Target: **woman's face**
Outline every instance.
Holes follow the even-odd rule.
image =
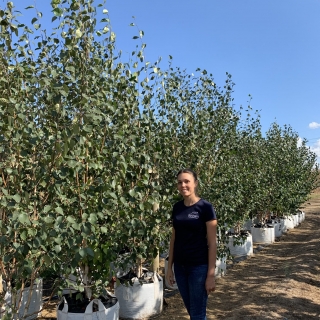
[[[179,174],[177,179],[178,181],[178,190],[181,195],[185,198],[185,197],[189,197],[195,195],[195,193],[198,182],[196,181],[191,173],[183,173]]]

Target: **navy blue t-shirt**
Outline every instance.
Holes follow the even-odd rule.
[[[190,206],[185,206],[183,200],[176,203],[173,207],[172,218],[175,231],[174,254],[173,262],[186,265],[200,265],[208,263],[208,250],[207,235],[206,222],[208,221],[217,219],[215,211],[211,203],[201,198],[198,202]]]

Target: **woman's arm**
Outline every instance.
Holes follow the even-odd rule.
[[[169,254],[168,262],[167,279],[168,283],[172,286],[175,282],[174,280],[174,276],[172,268],[173,262],[174,245],[175,239],[175,230],[173,226],[172,228],[172,232],[170,241]]]
[[[217,229],[217,220],[211,220],[206,222],[207,233],[208,247],[208,269],[206,282],[206,286],[207,294],[208,294],[213,291],[215,291],[215,269],[216,263],[217,245],[216,241]]]

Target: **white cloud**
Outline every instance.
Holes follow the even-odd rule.
[[[299,136],[297,143],[298,148],[302,146],[303,139],[300,137]]]
[[[315,144],[310,147],[311,151],[313,151],[318,157],[318,161],[320,161],[320,138]]]
[[[309,128],[312,129],[316,129],[320,127],[320,123],[315,122],[311,122],[310,124],[309,122]]]

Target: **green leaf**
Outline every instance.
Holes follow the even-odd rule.
[[[18,203],[20,203],[21,199],[21,196],[19,194],[15,194],[12,198]]]
[[[82,37],[82,33],[80,29],[77,29],[75,33],[75,37],[77,38],[81,38]]]
[[[53,9],[53,11],[54,15],[58,17],[62,16],[63,12],[64,11],[60,8],[57,7]]]
[[[43,260],[44,260],[45,264],[50,265],[52,262],[51,258],[47,255],[43,255],[45,256],[42,256]]]
[[[27,238],[27,233],[25,230],[20,233],[20,237],[22,240],[26,240]]]
[[[72,226],[72,228],[76,230],[80,230],[81,229],[81,225],[77,223],[73,223]]]
[[[85,249],[81,248],[80,250],[79,248],[79,253],[81,257],[86,257],[87,253]]]
[[[70,216],[68,216],[67,219],[67,221],[71,223],[72,224],[76,223],[75,222],[75,221],[74,217]]]
[[[94,225],[96,224],[98,219],[96,214],[90,214],[90,215],[88,219],[89,222]]]
[[[29,218],[27,214],[25,213],[23,213],[19,215],[18,218],[21,223],[24,223],[29,222]]]
[[[54,219],[51,217],[45,217],[44,219],[45,223],[50,224],[54,222]]]
[[[44,211],[43,209],[44,213],[45,213],[49,212],[51,209],[52,208],[51,205],[45,205],[44,207]]]
[[[94,251],[89,247],[87,247],[86,250],[88,255],[90,255],[90,256],[94,257]]]
[[[56,245],[54,248],[55,252],[57,253],[61,252],[62,249],[60,245]]]
[[[57,213],[63,215],[63,209],[60,207],[56,207],[55,210]]]
[[[111,192],[110,195],[112,198],[117,199],[117,195],[115,193]]]
[[[59,237],[55,237],[54,240],[56,243],[60,245],[62,243],[62,239]]]
[[[101,228],[101,232],[107,234],[108,232],[108,228],[107,228],[103,226]]]

